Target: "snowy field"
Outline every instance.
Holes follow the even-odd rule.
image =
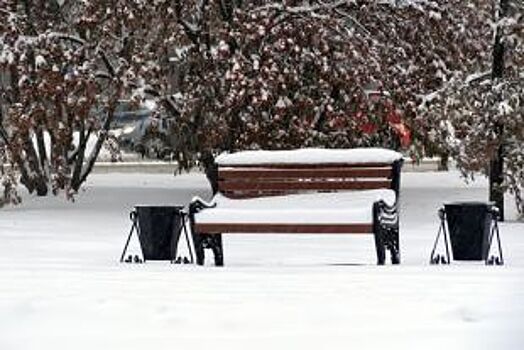
[[[376,266],[372,236],[297,236],[275,235],[224,236],[225,268],[172,265],[160,262],[140,265],[119,264],[118,260],[130,225],[128,214],[134,204],[186,204],[193,195],[210,196],[205,178],[199,174],[178,176],[142,174],[102,174],[92,176],[85,190],[72,205],[61,198],[43,199],[26,197],[22,206],[0,209],[0,350],[44,349],[304,349],[524,349],[524,224],[509,221],[500,226],[507,265],[502,267],[487,267],[479,263],[455,263],[450,266],[432,266],[427,263],[438,224],[436,211],[442,202],[452,200],[485,200],[487,183],[482,179],[466,187],[456,173],[405,173],[402,184],[401,245],[403,263],[399,266]],[[508,199],[508,217],[516,218],[515,209]]]

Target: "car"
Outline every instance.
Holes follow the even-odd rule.
[[[121,100],[117,106],[111,127],[111,134],[116,137],[121,147],[126,150],[139,153],[143,158],[162,159],[171,158],[173,152],[169,138],[169,121],[167,117],[159,113],[155,102],[148,100],[138,106],[127,100]]]

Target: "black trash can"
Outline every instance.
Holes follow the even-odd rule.
[[[446,218],[449,230],[452,251],[454,260],[472,261],[481,260],[487,260],[489,251],[489,239],[494,210],[494,204],[482,202],[452,202],[444,205],[445,209]]]
[[[136,206],[135,210],[137,217],[139,232],[139,238],[144,260],[174,260],[176,257],[178,241],[184,223],[183,206]]]

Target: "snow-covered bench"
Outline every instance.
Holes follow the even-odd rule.
[[[321,234],[374,233],[378,264],[384,264],[386,247],[391,253],[392,264],[400,264],[398,206],[402,155],[394,151],[378,148],[332,149],[305,149],[286,151],[247,151],[221,155],[216,158],[215,176],[211,176],[211,184],[216,193],[210,204],[196,197],[190,205],[190,218],[198,265],[204,265],[204,248],[212,249],[217,267],[223,265],[222,233],[316,233]]]

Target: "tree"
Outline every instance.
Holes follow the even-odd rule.
[[[503,177],[504,169],[504,146],[501,142],[495,154],[493,154],[490,162],[489,175],[489,200],[495,202],[500,212],[500,217],[503,222],[504,218],[504,191],[502,187],[504,181]],[[504,77],[504,62],[505,44],[503,41],[503,29],[497,24],[495,31],[495,38],[493,48],[492,79],[494,80],[498,80]],[[508,0],[500,0],[497,15],[497,20],[500,21],[504,20],[509,9],[508,8],[509,3]],[[497,134],[499,138],[502,137],[504,125],[497,122],[494,126]]]
[[[169,89],[168,73],[171,49],[178,33],[174,9],[169,1],[132,1],[115,0],[101,1],[2,1],[0,8],[0,71],[3,81],[0,85],[1,141],[3,160],[21,174],[21,181],[30,192],[45,196],[50,189],[55,193],[63,190],[69,197],[76,193],[88,176],[107,137],[117,104],[121,99],[129,99],[136,104],[142,102],[148,92],[159,98],[161,105],[170,106],[170,100],[162,94]],[[13,192],[15,176],[3,177],[6,194]]]
[[[423,113],[427,119],[436,122],[440,127],[432,130],[428,129],[428,133],[434,141],[453,155],[465,176],[473,176],[475,172],[482,171],[490,176],[490,200],[496,201],[504,216],[503,193],[508,190],[514,194],[519,212],[524,213],[524,204],[521,190],[524,185],[524,68],[524,28],[522,24],[524,8],[522,2],[505,0],[495,3],[491,10],[484,13],[484,18],[492,17],[496,19],[492,32],[494,40],[490,42],[493,46],[492,50],[487,50],[493,55],[483,61],[491,65],[491,69],[464,71],[442,89],[428,107],[424,106]]]

